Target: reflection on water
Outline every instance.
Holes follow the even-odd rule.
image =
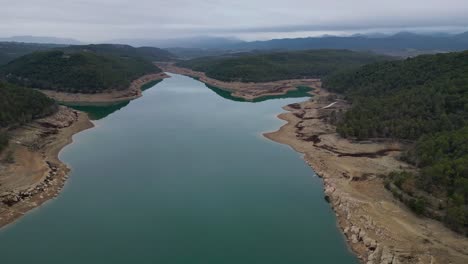
[[[233,96],[231,92],[227,91],[211,85],[207,84],[205,84],[206,86],[220,96],[224,98],[232,101],[243,102],[249,102],[253,103],[266,101],[269,100],[276,99],[297,98],[310,97],[312,96],[309,92],[313,90],[314,89],[308,86],[298,86],[296,87],[297,89],[293,91],[289,91],[286,93],[282,95],[275,95],[263,96],[252,100],[248,100],[241,98]]]
[[[126,106],[131,102],[129,101],[124,101],[126,102],[122,102],[109,105],[94,105],[96,106],[90,105],[68,105],[74,109],[88,113],[89,118],[92,120],[98,120],[102,119],[119,110]],[[156,80],[147,83],[141,86],[141,88],[142,92],[151,88],[155,86],[163,80]]]
[[[162,81],[162,79],[158,79],[160,80],[151,81],[141,86],[141,90],[142,92],[148,89],[153,87]]]
[[[88,113],[89,118],[92,120],[98,120],[102,119],[119,110],[128,105],[130,101],[124,101],[126,102],[122,102],[110,105],[104,106],[70,106],[74,109],[84,112]]]
[[[265,96],[251,100],[247,100],[243,98],[232,96],[232,93],[223,89],[207,84],[204,85],[218,95],[224,98],[232,101],[241,102],[255,103],[275,99],[298,98],[310,97],[312,96],[309,92],[313,90],[313,88],[306,86],[297,86],[295,91],[289,91],[285,94],[281,95],[277,95]],[[69,105],[74,109],[88,113],[91,120],[99,120],[104,118],[128,105],[130,101],[126,101],[110,105],[101,106],[79,106]],[[145,84],[141,87],[141,91],[145,91],[155,86],[163,80],[157,80]],[[198,81],[198,78],[190,77],[194,79]]]

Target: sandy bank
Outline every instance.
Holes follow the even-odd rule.
[[[279,81],[258,83],[232,82],[224,82],[208,77],[202,72],[198,72],[185,68],[178,67],[171,63],[161,64],[157,64],[163,71],[179,74],[195,78],[206,84],[231,92],[232,96],[245,99],[246,100],[252,100],[268,96],[284,95],[289,91],[297,90],[297,86],[308,86],[314,88],[319,87],[321,83],[319,79],[296,79]]]
[[[59,92],[50,90],[38,90],[45,94],[49,97],[54,99],[59,102],[68,104],[77,105],[103,105],[112,104],[135,99],[142,95],[141,87],[145,84],[150,82],[164,79],[170,77],[163,72],[161,73],[153,74],[149,74],[141,77],[133,81],[128,89],[122,90],[111,90],[100,93],[94,94],[72,93]]]
[[[315,89],[316,96],[309,101],[290,105],[284,108],[288,113],[280,114],[279,118],[288,122],[277,131],[264,134],[267,138],[290,146],[297,151],[304,154],[304,159],[324,181],[325,197],[330,203],[336,213],[339,225],[346,236],[350,247],[359,257],[362,263],[374,264],[381,263],[419,263],[423,264],[436,263],[468,263],[468,239],[451,231],[438,222],[430,219],[416,216],[392,196],[384,187],[383,181],[386,174],[400,168],[414,169],[396,158],[405,147],[398,142],[384,141],[379,143],[371,142],[353,142],[339,137],[335,132],[335,127],[327,121],[332,111],[345,110],[349,107],[346,102],[334,100],[326,90]]]
[[[46,118],[36,120],[11,132],[10,146],[0,155],[0,199],[0,227],[7,225],[23,215],[28,211],[57,196],[66,181],[69,168],[57,158],[61,149],[72,142],[72,136],[77,133],[93,126],[86,114],[61,106],[56,114]],[[13,162],[7,162],[3,159],[9,154],[13,158]]]

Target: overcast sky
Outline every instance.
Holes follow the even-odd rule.
[[[285,1],[265,0],[98,0],[0,0],[0,37],[23,35],[66,37],[93,42],[121,38],[151,38],[160,39],[199,35],[228,36],[249,40],[279,37],[294,37],[325,34],[330,33],[340,34],[364,32],[411,30],[468,30],[468,0],[289,0]]]

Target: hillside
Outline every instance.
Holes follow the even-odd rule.
[[[442,220],[454,229],[465,232],[468,224],[468,166],[468,95],[468,51],[464,52],[421,56],[402,61],[382,62],[365,66],[357,70],[338,74],[325,79],[323,85],[326,89],[345,94],[352,103],[352,108],[339,119],[337,130],[342,136],[362,139],[379,137],[415,141],[414,145],[403,158],[421,169],[419,173],[397,173],[393,175],[395,185],[413,198],[406,201],[416,211],[422,214],[429,214]],[[430,197],[435,197],[444,202],[433,202]]]
[[[26,123],[34,119],[49,115],[57,110],[57,106],[55,102],[41,93],[34,90],[15,86],[11,84],[0,82],[0,153],[7,144],[7,136],[4,130],[6,128],[13,125],[22,124]]]
[[[141,58],[131,57],[122,57],[111,55],[98,54],[93,52],[66,52],[54,50],[55,51],[38,52],[32,53],[12,61],[0,68],[0,76],[9,82],[28,87],[66,92],[95,93],[110,89],[122,90],[128,87],[132,81],[146,74],[162,72],[161,70],[148,61]]]
[[[63,45],[47,44],[22,43],[16,42],[0,42],[0,66],[5,64],[12,60],[30,53],[37,51],[42,51],[49,50],[55,48],[63,48]]]
[[[109,55],[121,57],[128,57],[141,58],[145,59],[149,61],[167,61],[175,59],[175,55],[172,54],[168,51],[161,49],[153,47],[142,47],[136,48],[128,45],[112,44],[94,44],[90,45],[75,45],[60,49],[68,53],[83,52],[91,52],[102,55]]]
[[[225,81],[258,82],[264,82],[291,79],[310,78],[320,78],[331,73],[361,66],[365,64],[383,60],[390,59],[390,57],[383,56],[367,53],[362,53],[344,50],[313,50],[309,51],[282,52],[266,53],[244,53],[227,56],[198,58],[191,60],[178,62],[177,66],[188,68],[197,71],[205,72],[207,76],[218,80]]]

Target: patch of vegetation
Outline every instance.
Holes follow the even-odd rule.
[[[415,145],[401,158],[421,169],[417,173],[398,173],[391,175],[394,185],[412,198],[405,202],[418,214],[427,214],[429,210],[438,210],[444,213],[443,221],[451,228],[466,234],[468,227],[468,51],[465,52],[420,56],[402,61],[380,62],[345,73],[336,74],[325,79],[323,84],[326,89],[345,94],[352,103],[352,107],[337,125],[337,132],[344,137],[362,139],[378,137],[412,141]],[[427,198],[436,198],[439,202],[430,202]]]
[[[178,66],[192,69],[192,70],[205,72],[207,76],[218,80],[225,81],[258,82],[264,82],[291,79],[310,78],[320,78],[335,72],[341,71],[357,67],[369,63],[391,59],[391,57],[384,56],[367,53],[344,50],[311,50],[309,51],[275,52],[276,53],[245,53],[228,56],[198,58],[190,60],[177,62]]]
[[[121,90],[127,88],[132,81],[146,74],[160,72],[162,71],[150,62],[144,59],[136,57],[122,57],[86,52],[66,53],[62,51],[54,50],[56,51],[38,52],[27,55],[12,61],[0,68],[0,75],[9,82],[28,87],[76,93],[96,93],[111,89]]]
[[[0,82],[0,128],[5,128],[11,126],[11,125],[22,124],[29,122],[34,119],[43,117],[54,113],[57,109],[56,103],[38,91],[33,90],[2,82]]]
[[[6,132],[0,131],[0,154],[8,145],[8,136]]]
[[[2,161],[4,163],[12,164],[16,162],[15,161],[13,151],[9,150],[11,151],[8,151]],[[1,148],[0,150],[1,152]]]

